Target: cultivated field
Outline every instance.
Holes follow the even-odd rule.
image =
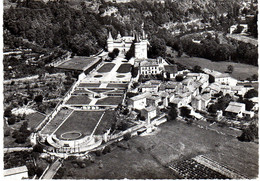
[[[255,74],[258,74],[258,67],[251,65],[244,64],[231,62],[224,62],[226,61],[218,62],[214,62],[210,60],[207,59],[194,57],[190,58],[183,57],[181,58],[175,58],[175,62],[178,63],[182,64],[183,65],[188,67],[186,68],[192,68],[196,65],[200,66],[200,67],[218,71],[223,73],[228,70],[227,69],[228,66],[231,65],[234,67],[234,70],[231,76],[239,80],[244,80],[250,77]]]
[[[126,63],[121,65],[120,66],[117,71],[119,73],[127,73],[131,71],[131,64]]]
[[[60,138],[61,134],[68,132],[78,132],[82,133],[82,136],[89,135],[91,134],[99,120],[104,111],[74,111],[70,116],[58,129],[55,133],[58,138]]]
[[[91,101],[92,100],[85,95],[72,95],[68,101],[67,100],[66,104],[89,104]]]
[[[63,178],[70,178],[103,179],[114,179],[127,178],[132,179],[159,178],[163,179],[170,178],[176,178],[173,171],[167,169],[165,166],[169,163],[173,161],[177,162],[183,160],[192,158],[198,155],[206,155],[207,157],[232,170],[242,174],[250,178],[255,178],[258,174],[258,145],[254,143],[239,142],[235,137],[222,135],[212,131],[199,128],[194,125],[187,125],[186,123],[178,122],[167,122],[160,126],[156,134],[148,136],[142,136],[135,137],[128,141],[129,147],[128,149],[115,148],[111,153],[97,157],[95,163],[91,163],[87,167],[82,169],[73,167],[71,163],[65,161],[65,167],[73,173],[71,177],[66,176]],[[215,173],[202,166],[208,174]],[[101,159],[103,166],[102,170],[99,167],[99,163]]]
[[[107,63],[103,65],[103,66],[96,71],[99,73],[103,73],[110,72],[113,68],[115,65],[114,63]]]

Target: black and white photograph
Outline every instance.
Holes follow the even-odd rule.
[[[2,106],[2,180],[43,179],[81,180],[114,179],[150,179],[166,179],[170,180],[185,179],[259,179],[259,146],[258,113],[259,109],[258,84],[258,0],[2,0],[1,57],[2,61],[1,80],[2,90],[1,94]]]

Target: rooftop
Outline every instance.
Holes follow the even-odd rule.
[[[130,98],[132,101],[136,101],[142,99],[147,98],[150,94],[146,92],[146,93],[141,94]]]
[[[26,166],[20,166],[22,167],[18,167],[7,169],[4,170],[4,176],[8,176],[17,174],[25,172],[28,172],[28,170]]]
[[[178,72],[177,65],[164,65],[165,72],[167,72],[173,74],[177,73]]]
[[[227,112],[238,113],[242,111],[244,111],[245,107],[245,104],[236,102],[230,102],[228,106],[225,111]]]

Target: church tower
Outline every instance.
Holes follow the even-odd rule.
[[[109,32],[108,39],[107,40],[107,44],[108,52],[112,52],[114,49],[114,40],[112,36],[110,30]]]

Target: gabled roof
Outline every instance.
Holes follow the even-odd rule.
[[[141,110],[144,110],[142,111],[150,112],[156,110],[156,108],[152,106],[148,107],[145,108]]]
[[[133,101],[137,101],[138,100],[148,98],[146,97],[150,96],[150,94],[146,92],[147,93],[140,94],[136,96],[129,98]]]
[[[245,108],[245,104],[236,102],[230,102],[228,106],[225,110],[227,112],[237,113],[237,114],[242,111],[246,111],[244,110]]]
[[[167,72],[171,74],[176,74],[178,72],[177,65],[164,65],[165,72]]]
[[[18,167],[7,169],[4,170],[4,176],[8,176],[22,173],[27,172],[28,172],[28,170],[26,166],[21,166],[19,167]]]

